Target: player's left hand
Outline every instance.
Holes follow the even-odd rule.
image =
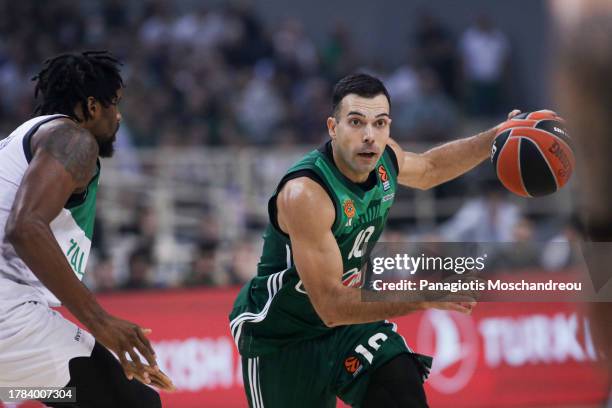
[[[488,131],[492,138],[496,136],[499,132],[502,127],[506,124],[506,121],[499,123]],[[507,116],[507,120],[509,120],[513,118],[522,113],[522,111],[518,109],[513,109],[513,110],[509,112]],[[493,139],[491,139],[491,144],[493,143]]]
[[[508,114],[507,119],[509,120],[518,115],[522,113],[521,110],[515,109],[514,109]]]
[[[474,308],[476,307],[477,303],[476,301],[470,301],[468,302],[456,302],[458,303],[467,310],[467,313],[465,314],[471,314]]]

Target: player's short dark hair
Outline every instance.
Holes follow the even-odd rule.
[[[31,80],[36,81],[35,92],[35,99],[41,96],[41,100],[35,109],[35,113],[44,115],[61,113],[75,118],[74,108],[80,102],[83,108],[83,115],[85,120],[89,119],[89,113],[87,109],[87,97],[93,97],[105,107],[109,106],[116,95],[118,90],[124,86],[120,73],[120,61],[107,51],[85,51],[87,52],[63,54],[46,60],[42,70]]]
[[[349,94],[355,94],[361,97],[372,98],[380,94],[384,94],[391,106],[391,99],[387,90],[381,80],[370,75],[362,73],[354,73],[346,76],[339,80],[334,87],[332,101],[332,114],[336,117],[341,102],[344,97]]]

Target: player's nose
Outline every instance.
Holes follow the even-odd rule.
[[[364,127],[364,133],[363,131],[362,141],[369,144],[374,142],[374,133],[371,125],[368,125]]]

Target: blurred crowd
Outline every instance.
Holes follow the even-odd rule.
[[[484,15],[462,33],[452,33],[432,15],[425,13],[417,18],[409,31],[405,57],[401,66],[387,66],[385,61],[374,61],[353,42],[349,27],[338,24],[321,44],[316,44],[308,35],[301,22],[294,17],[287,17],[274,26],[264,25],[247,2],[236,2],[213,8],[197,5],[185,11],[168,1],[151,1],[129,6],[119,0],[84,2],[79,7],[71,0],[59,0],[42,4],[34,1],[0,2],[0,127],[4,134],[30,114],[32,106],[32,78],[45,58],[62,52],[86,49],[109,49],[125,63],[124,73],[128,87],[122,108],[130,142],[137,146],[181,146],[298,143],[309,144],[318,142],[324,133],[323,123],[329,113],[331,86],[341,76],[358,69],[371,71],[385,80],[393,99],[394,133],[413,140],[444,140],[456,126],[461,112],[473,115],[496,115],[505,109],[503,96],[510,49],[507,37]]]
[[[426,11],[407,26],[405,56],[399,65],[389,66],[383,61],[375,61],[354,42],[350,27],[338,23],[320,44],[313,40],[298,18],[288,17],[271,26],[257,17],[254,2],[232,2],[211,8],[195,3],[190,8],[178,7],[168,1],[123,2],[119,0],[76,2],[69,0],[55,0],[51,2],[0,1],[0,134],[5,136],[30,115],[34,106],[32,78],[45,58],[64,52],[88,49],[109,49],[124,62],[123,71],[127,87],[121,108],[123,117],[120,143],[127,148],[272,146],[315,145],[326,137],[325,120],[329,115],[332,85],[343,75],[361,69],[383,78],[393,99],[393,136],[401,142],[422,142],[430,145],[457,137],[456,129],[467,118],[501,118],[507,108],[508,68],[511,46],[508,37],[485,15],[475,16],[474,23],[455,33]],[[210,216],[205,227],[188,239],[189,266],[167,280],[158,261],[164,245],[158,238],[155,212],[143,202],[134,204],[134,220],[120,228],[120,237],[106,236],[103,222],[97,223],[96,252],[90,268],[89,284],[98,290],[129,289],[170,286],[242,284],[255,273],[259,250],[261,225],[254,226],[248,239],[227,242],[219,237],[219,221]],[[532,221],[521,214],[517,206],[486,192],[466,203],[454,217],[430,232],[448,240],[527,240],[537,233]],[[548,229],[547,240],[566,230],[565,224]],[[408,229],[398,233],[415,237]],[[443,188],[435,194],[446,194]]]

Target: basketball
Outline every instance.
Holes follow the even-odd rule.
[[[500,125],[492,146],[491,159],[499,180],[509,191],[524,197],[536,197],[551,194],[562,188],[570,180],[575,164],[575,160],[570,139],[563,119],[551,110],[538,110],[540,111],[522,113],[508,120]]]

